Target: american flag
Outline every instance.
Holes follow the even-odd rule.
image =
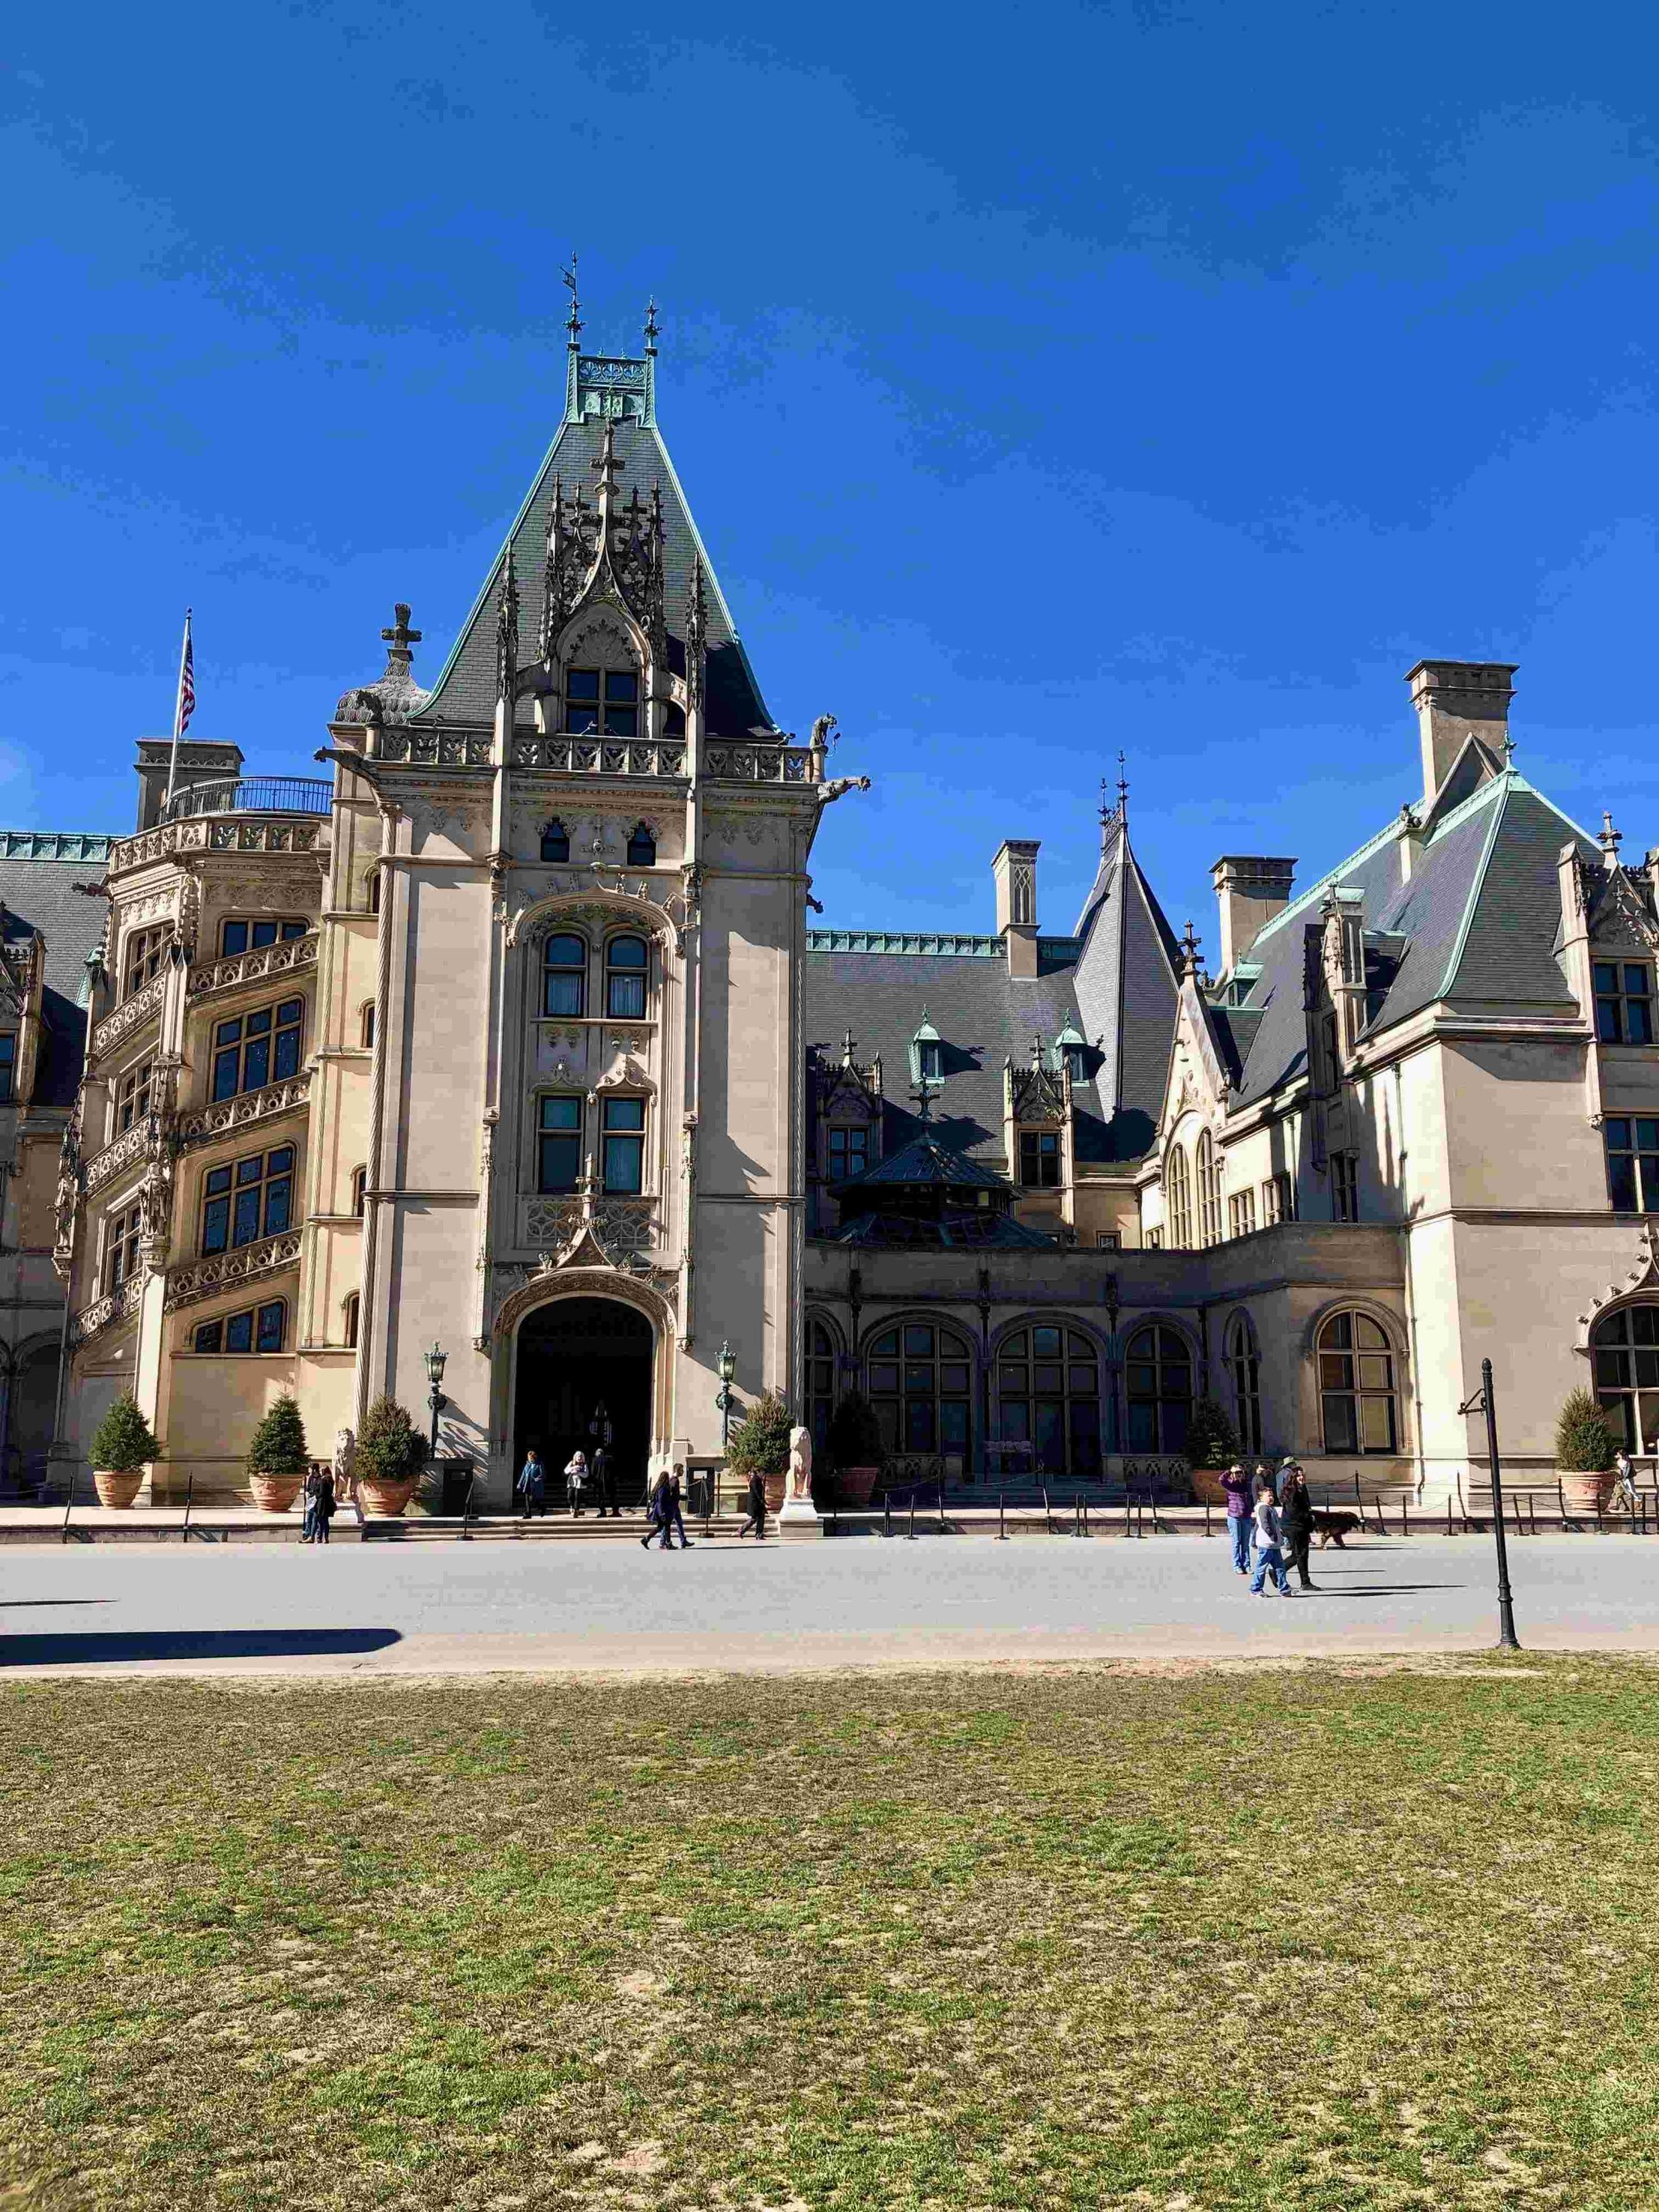
[[[195,703],[190,609],[187,611],[180,671],[175,718],[175,737],[181,737],[193,714]]]

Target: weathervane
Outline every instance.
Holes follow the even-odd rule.
[[[563,282],[571,293],[571,305],[567,321],[569,346],[573,349],[576,348],[582,325],[579,312],[577,255],[573,249],[569,268],[562,272]]]
[[[654,355],[658,350],[656,342],[658,334],[657,306],[653,296],[648,302],[645,327],[645,351],[649,355]]]

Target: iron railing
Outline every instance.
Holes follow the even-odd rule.
[[[188,786],[179,791],[163,808],[161,821],[173,822],[200,816],[231,813],[281,813],[321,817],[330,812],[334,786],[330,779],[270,776],[226,779]]]

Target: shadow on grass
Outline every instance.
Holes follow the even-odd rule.
[[[380,1650],[402,1640],[397,1630],[355,1629],[181,1630],[158,1631],[119,1631],[0,1636],[0,1669],[34,1666],[93,1665],[157,1660],[208,1660],[357,1654]]]

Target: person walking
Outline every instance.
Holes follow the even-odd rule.
[[[1225,1494],[1232,1564],[1240,1575],[1249,1573],[1250,1511],[1251,1481],[1242,1463],[1235,1462],[1219,1478]]]
[[[314,1509],[315,1519],[315,1541],[325,1546],[330,1542],[330,1528],[336,1504],[334,1478],[331,1467],[325,1466],[320,1471]]]
[[[1291,1592],[1281,1549],[1281,1529],[1280,1515],[1270,1482],[1260,1487],[1254,1510],[1254,1532],[1257,1552],[1257,1563],[1249,1586],[1251,1594],[1263,1594],[1264,1580],[1271,1573],[1280,1597],[1290,1597]]]
[[[317,1522],[316,1504],[321,1471],[319,1464],[314,1463],[308,1469],[303,1487],[303,1495],[305,1501],[301,1538],[302,1542],[308,1543],[317,1540]]]
[[[1616,1455],[1614,1464],[1617,1497],[1624,1512],[1634,1521],[1637,1511],[1637,1482],[1634,1464],[1628,1452],[1621,1446]]]
[[[598,1517],[622,1517],[618,1497],[618,1485],[614,1454],[608,1446],[602,1444],[596,1448],[593,1458],[592,1467]]]
[[[659,1471],[652,1485],[646,1503],[647,1529],[640,1541],[642,1548],[650,1548],[653,1535],[660,1535],[660,1549],[673,1549],[671,1540],[673,1520],[670,1474],[665,1468]]]
[[[582,1517],[583,1492],[588,1481],[588,1465],[584,1452],[579,1449],[574,1452],[564,1471],[568,1498],[573,1519]]]
[[[528,1449],[525,1463],[518,1478],[516,1487],[523,1500],[521,1519],[527,1520],[545,1513],[546,1471],[536,1446],[532,1443]]]
[[[1304,1472],[1299,1465],[1292,1465],[1285,1477],[1283,1494],[1280,1502],[1280,1519],[1287,1566],[1297,1572],[1301,1589],[1314,1589],[1309,1573],[1309,1550],[1313,1530],[1313,1510]]]
[[[757,1541],[764,1541],[766,1505],[765,1478],[759,1471],[751,1473],[747,1487],[746,1498],[747,1517],[739,1532],[740,1539],[753,1529]]]
[[[687,1536],[683,1515],[683,1463],[674,1463],[671,1475],[668,1497],[672,1524],[679,1534],[681,1549],[690,1548],[691,1540]]]

